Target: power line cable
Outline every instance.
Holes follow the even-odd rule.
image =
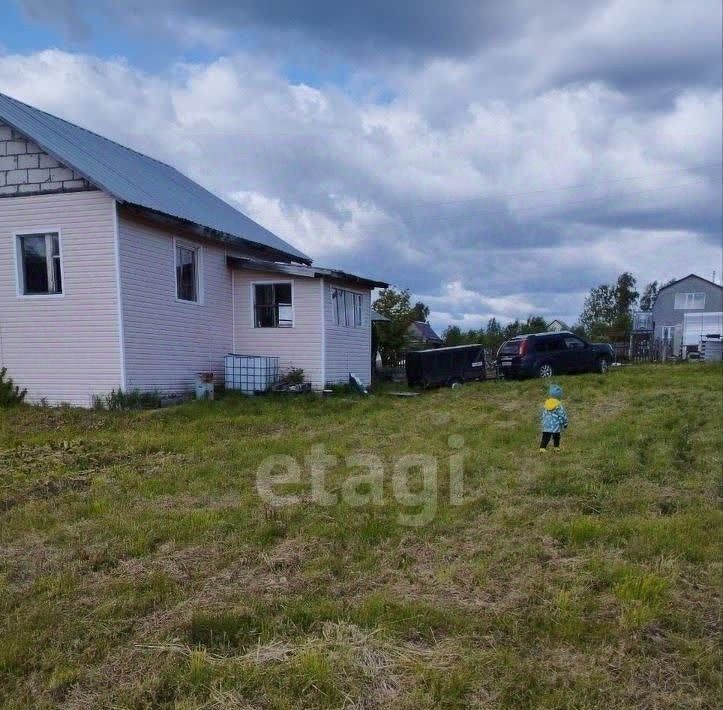
[[[450,221],[457,221],[467,218],[495,214],[509,214],[513,216],[519,212],[524,212],[559,208],[563,211],[572,206],[587,204],[606,201],[621,200],[628,197],[667,191],[700,185],[700,182],[689,182],[676,185],[666,186],[597,197],[570,201],[563,203],[545,203],[515,208],[508,207],[477,211],[456,216],[442,215],[424,217],[425,221],[439,222]],[[413,221],[420,218],[412,217]]]
[[[579,189],[623,182],[628,182],[647,179],[661,175],[673,174],[693,170],[697,170],[722,167],[723,162],[704,163],[671,170],[651,172],[645,175],[634,176],[601,181],[546,188],[530,191],[502,194],[489,197],[482,196],[445,201],[435,201],[415,203],[408,203],[401,206],[413,208],[435,207],[473,202],[489,199],[503,200],[514,197],[519,197],[550,192]]]

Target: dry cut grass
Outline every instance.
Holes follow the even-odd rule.
[[[718,708],[721,687],[719,602],[721,566],[721,368],[702,366],[626,367],[608,374],[561,378],[572,422],[559,455],[537,453],[537,407],[544,394],[542,382],[487,382],[400,400],[382,393],[367,397],[227,398],[158,412],[110,413],[24,407],[0,412],[0,701],[4,707],[351,708]],[[307,473],[284,492],[299,495],[295,504],[278,510],[262,502],[256,490],[256,468],[267,455],[290,455],[302,462],[316,444],[342,459],[329,472],[328,491],[338,494],[357,473],[342,458],[362,451],[379,456],[387,471],[382,504],[322,506],[313,500]],[[433,455],[440,462],[433,515],[427,524],[411,528],[399,514],[414,515],[424,507],[397,502],[390,474],[394,462],[407,453]],[[449,504],[449,436],[462,436],[465,479],[475,498],[458,506]]]

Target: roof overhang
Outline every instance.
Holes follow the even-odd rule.
[[[249,250],[272,259],[290,260],[303,264],[311,264],[311,260],[303,260],[299,257],[256,242],[210,228],[185,219],[154,210],[144,206],[121,201],[117,197],[116,200],[126,213],[142,218],[166,228],[179,227],[196,237],[207,240],[214,241],[243,250]]]
[[[387,288],[388,283],[359,276],[342,271],[298,264],[282,263],[251,258],[231,256],[227,256],[227,263],[229,267],[235,269],[277,273],[308,278],[327,278],[354,284],[368,288]]]

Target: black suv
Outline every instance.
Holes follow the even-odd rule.
[[[549,377],[555,374],[577,372],[597,372],[606,373],[614,358],[614,351],[610,344],[593,344],[579,336],[567,331],[532,334],[518,336],[503,343],[497,354],[497,365],[499,373],[505,377],[525,376],[540,377]]]

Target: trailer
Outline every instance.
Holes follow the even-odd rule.
[[[480,344],[446,347],[408,352],[406,356],[406,373],[408,385],[413,387],[454,386],[469,381],[485,379],[486,373],[484,346]]]

